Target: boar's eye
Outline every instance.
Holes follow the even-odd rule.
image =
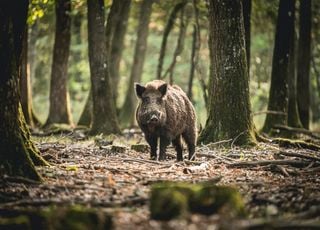
[[[149,103],[150,102],[150,98],[148,97],[143,97],[142,100],[143,103]]]

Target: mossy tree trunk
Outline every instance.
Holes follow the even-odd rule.
[[[265,122],[262,131],[269,134],[271,130],[274,125],[287,125],[288,99],[288,87],[289,65],[289,58],[291,42],[290,42],[293,37],[292,30],[288,29],[293,22],[293,16],[294,8],[293,10],[294,5],[293,0],[280,0],[278,12],[275,40],[272,65],[271,82],[269,94],[268,109],[270,111],[275,111],[279,114],[269,113],[267,114]]]
[[[298,53],[297,85],[297,90],[298,108],[301,121],[304,128],[309,129],[310,111],[309,113],[310,107],[310,70],[311,48],[311,4],[311,0],[300,0],[299,16],[300,16],[299,36]]]
[[[121,109],[120,114],[120,121],[123,126],[130,126],[134,125],[135,121],[135,111],[137,103],[137,100],[135,96],[134,89],[134,82],[140,82],[144,63],[145,56],[147,48],[147,41],[149,30],[149,25],[152,8],[153,0],[143,0],[141,4],[137,36],[131,72],[130,79],[128,83],[128,87],[127,92],[124,103]]]
[[[255,137],[253,129],[249,96],[249,79],[247,65],[245,46],[245,35],[243,21],[241,0],[228,0],[220,1],[210,0],[208,4],[209,16],[209,43],[211,67],[210,65],[209,93],[208,116],[205,127],[198,138],[198,143],[202,143],[206,144],[212,142],[229,139],[233,139],[233,143],[239,145],[255,144]]]
[[[72,124],[72,118],[71,114],[67,82],[68,63],[70,46],[71,32],[71,1],[69,0],[55,0],[56,23],[55,40],[54,44],[52,66],[51,74],[50,91],[50,98],[49,115],[46,122],[46,126],[54,123],[61,123]]]
[[[105,28],[104,24],[105,20],[105,9],[103,0],[87,0],[88,12],[88,31],[89,53],[90,70],[91,76],[91,81],[93,104],[93,120],[90,132],[91,135],[102,134],[120,133],[120,129],[118,123],[115,106],[113,99],[111,87],[111,81],[109,73],[106,45]]]
[[[21,108],[19,94],[19,77],[21,65],[21,59],[23,39],[23,35],[25,30],[28,7],[29,2],[26,0],[20,1],[18,6],[15,2],[5,0],[0,2],[0,54],[0,108],[1,106],[0,115],[0,175],[21,176],[35,180],[41,180],[40,176],[37,172],[34,166],[33,160],[38,164],[47,164],[39,155],[30,138],[30,134],[26,125]]]

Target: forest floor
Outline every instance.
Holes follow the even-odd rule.
[[[320,151],[310,150],[302,148],[283,148],[276,144],[259,143],[256,147],[248,149],[238,148],[231,144],[229,148],[225,148],[216,143],[204,146],[198,146],[196,150],[196,161],[190,161],[176,162],[174,148],[168,147],[168,159],[162,162],[150,160],[148,150],[140,152],[131,149],[132,144],[145,143],[140,134],[127,135],[120,137],[113,137],[111,142],[103,138],[90,139],[76,133],[34,138],[42,155],[52,166],[46,167],[37,167],[45,182],[39,184],[19,178],[7,177],[0,179],[0,216],[4,215],[6,211],[24,208],[44,208],[50,206],[64,206],[78,204],[93,208],[111,215],[114,229],[244,229],[279,228],[283,229],[293,227],[307,229],[320,227]],[[159,181],[181,181],[194,183],[204,181],[210,181],[219,185],[235,186],[243,197],[248,214],[247,218],[226,218],[219,213],[208,216],[197,214],[193,214],[168,221],[158,221],[150,219],[149,200],[149,194],[151,185]]]

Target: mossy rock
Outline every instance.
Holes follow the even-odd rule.
[[[148,146],[150,145],[142,144],[133,144],[135,145],[131,145],[131,149],[137,152],[143,152],[141,153],[149,152],[150,147]]]
[[[159,220],[169,220],[184,215],[189,212],[207,215],[218,213],[239,217],[245,215],[244,204],[239,192],[234,187],[212,185],[208,183],[202,183],[194,184],[175,182],[166,182],[154,184],[151,190],[150,208],[151,218]]]
[[[228,215],[243,216],[245,215],[244,204],[241,196],[235,188],[226,186],[206,185],[201,188],[197,191],[194,190],[189,200],[189,207],[191,212],[209,215],[219,212],[228,213]]]
[[[154,185],[151,191],[151,196],[150,205],[151,217],[152,219],[161,220],[169,220],[183,215],[187,213],[188,209],[188,196],[183,192],[189,192],[182,189],[173,189],[169,187]]]

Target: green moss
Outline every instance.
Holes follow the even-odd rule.
[[[78,230],[95,229],[99,230],[112,228],[112,220],[110,216],[104,212],[84,207],[85,206],[75,205],[77,206],[65,207],[48,207],[44,209],[33,209],[9,210],[8,211],[10,218],[8,217],[2,218],[0,215],[0,229],[49,229],[62,230],[66,229],[71,230]],[[18,228],[2,228],[2,226],[18,226]]]
[[[203,186],[198,192],[192,193],[189,203],[190,203],[190,211],[202,214],[209,215],[216,213],[223,209],[228,211],[231,215],[243,216],[245,212],[244,209],[244,205],[241,196],[235,188],[224,186],[220,186],[213,185],[209,186]]]
[[[30,222],[28,217],[23,215],[21,215],[16,217],[10,218],[4,218],[0,217],[0,229],[3,230],[26,230],[31,229],[31,227]]]
[[[244,204],[239,193],[234,187],[218,186],[206,183],[195,184],[170,182],[165,182],[153,185],[151,192],[150,208],[151,218],[161,220],[168,220],[185,214],[189,212],[194,213],[198,213],[206,215],[223,212],[229,216],[244,216],[245,214]]]
[[[151,199],[150,204],[151,218],[153,219],[162,220],[169,220],[173,218],[175,218],[182,215],[186,213],[188,209],[188,202],[186,194],[178,190],[173,190],[170,188],[163,187],[159,187],[157,188],[153,188],[152,191]]]

